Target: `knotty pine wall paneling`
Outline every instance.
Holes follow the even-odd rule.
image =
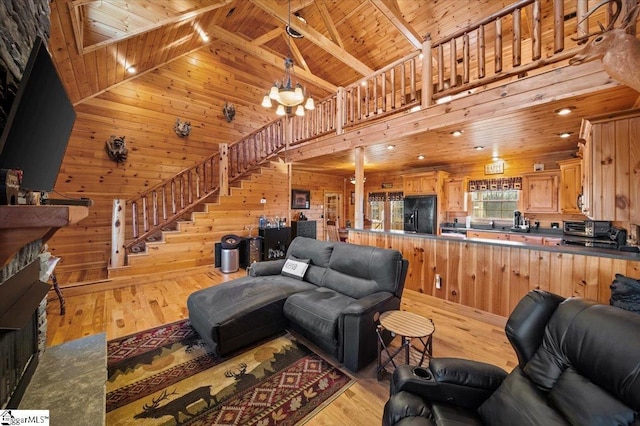
[[[324,194],[327,192],[333,192],[341,194],[344,211],[344,206],[349,204],[349,195],[345,196],[345,187],[344,178],[340,176],[296,170],[294,165],[292,171],[291,188],[294,189],[310,190],[310,209],[306,210],[291,210],[291,216],[290,220],[295,220],[296,216],[301,212],[310,220],[317,220],[317,239],[324,240],[326,219],[324,216]],[[340,219],[340,225],[344,226],[345,220],[342,216]]]
[[[349,239],[351,243],[398,249],[409,262],[409,269],[404,288],[422,292],[455,303],[507,317],[521,298],[530,290],[543,289],[566,297],[577,296],[589,298],[604,304],[609,304],[610,286],[617,272],[635,278],[640,278],[640,261],[628,260],[541,250],[529,247],[514,247],[438,238],[424,238],[364,231],[350,230]],[[435,288],[434,277],[437,272],[442,278],[441,290]]]

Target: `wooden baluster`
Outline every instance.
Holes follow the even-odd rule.
[[[521,9],[517,9],[513,11],[513,50],[512,55],[513,67],[520,66],[521,64],[521,40],[522,34],[521,13]]]
[[[495,42],[494,40],[495,46],[495,73],[498,73],[502,71],[502,67],[503,63],[502,59],[503,55],[503,50],[502,43],[503,39],[502,26],[502,20],[499,16],[495,21]]]
[[[162,197],[162,206],[163,220],[166,221],[167,219],[167,212],[166,205],[167,207],[166,190],[166,185],[163,185],[162,188],[161,199]]]
[[[439,92],[444,90],[444,55],[443,46],[444,45],[440,44],[437,46],[438,62],[438,90]]]
[[[159,222],[158,207],[158,196],[157,191],[154,190],[152,193],[152,208],[153,226],[157,226]]]
[[[187,171],[187,177],[186,175],[187,183],[187,192],[188,204],[194,203],[193,202],[193,184],[192,173],[192,169],[191,169]]]
[[[457,83],[457,53],[456,38],[451,39],[449,44],[450,56],[450,77],[449,82],[450,88],[456,87]]]
[[[542,44],[541,40],[542,36],[541,19],[541,5],[539,0],[535,0],[532,6],[533,9],[532,14],[533,23],[532,36],[533,41],[532,46],[533,51],[532,54],[532,60],[537,60],[541,58],[541,48]]]
[[[176,191],[176,188],[175,179],[171,179],[171,193],[172,209],[171,214],[174,215],[177,213]]]
[[[138,212],[138,205],[136,201],[132,201],[134,202],[131,202],[132,210],[131,208],[132,214],[132,224],[133,238],[138,238],[139,234]]]
[[[416,65],[415,61],[411,61],[410,64],[410,88],[411,102],[413,102],[417,99],[416,82]]]
[[[357,112],[354,122],[360,121],[362,118],[362,88],[360,84],[358,84],[357,89],[357,96],[356,100]]]
[[[478,50],[478,78],[484,78],[486,74],[486,63],[485,65],[486,57],[485,34],[484,24],[478,28],[477,36]]]
[[[149,225],[148,208],[147,198],[148,197],[144,196],[140,199],[142,199],[142,203],[143,223],[143,232],[146,232],[150,229]]]
[[[196,167],[195,171],[196,177],[195,186],[196,194],[196,198],[200,200],[201,194],[201,173],[204,168],[206,164],[206,160],[202,165]]]
[[[387,111],[387,103],[386,92],[387,94],[386,87],[386,72],[381,73],[381,95],[380,93],[382,111],[383,113]]]
[[[390,70],[390,87],[391,85],[390,94],[390,101],[391,103],[390,108],[395,110],[396,106],[396,100],[398,92],[396,87],[395,76],[395,67]]]
[[[400,76],[401,81],[400,92],[401,97],[400,98],[400,105],[403,106],[406,104],[406,65],[403,63],[400,68],[401,72],[401,78]],[[426,55],[430,55],[430,52],[424,54]]]
[[[179,194],[180,210],[184,209],[185,203],[185,199],[184,195],[185,195],[184,175],[181,175],[178,177],[179,181]]]
[[[464,33],[463,38],[463,74],[462,83],[465,84],[469,82],[470,76],[470,41],[468,33]]]
[[[554,53],[558,53],[564,50],[564,0],[554,0]]]

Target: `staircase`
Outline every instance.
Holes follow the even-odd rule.
[[[276,204],[274,200],[288,197],[288,188],[281,183],[286,182],[288,171],[285,163],[275,160],[266,164],[255,171],[236,181],[230,189],[230,196],[214,197],[202,203],[197,210],[176,221],[174,229],[158,231],[150,241],[146,241],[144,251],[128,254],[128,265],[109,269],[108,274],[109,278],[173,271],[214,264],[214,244],[220,241],[223,236],[229,234],[248,236],[251,228],[252,235],[256,236],[259,215],[276,216],[285,216],[287,212],[270,210],[268,206]],[[265,205],[259,201],[264,197],[268,199]]]

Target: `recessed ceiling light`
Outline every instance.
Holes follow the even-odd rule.
[[[478,145],[479,146],[474,146],[473,149],[477,150],[481,150],[485,148],[486,147],[482,146]]]
[[[395,147],[395,145],[392,145],[390,144],[386,146],[387,150],[393,150]]]
[[[568,138],[574,133],[572,132],[564,132],[560,134],[559,133],[559,137],[564,138]]]
[[[458,137],[462,135],[463,131],[459,130],[454,130],[456,131],[452,131],[451,134],[452,135],[455,137]]]
[[[126,70],[129,74],[133,74],[136,73],[136,69],[135,66],[131,65],[127,67]]]
[[[557,115],[561,115],[561,116],[570,114],[575,108],[574,106],[567,106],[569,107],[565,107],[558,109],[557,109],[553,112],[557,114]]]
[[[423,155],[418,155],[418,160],[424,160],[425,156]]]

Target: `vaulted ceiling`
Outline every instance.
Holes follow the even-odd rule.
[[[320,99],[419,49],[426,33],[437,40],[495,13],[513,2],[498,0],[290,0],[106,0],[55,0],[52,4],[51,51],[73,103],[80,104],[117,86],[165,68],[177,73],[187,73],[207,89],[208,103],[218,105],[233,101],[238,110],[239,130],[248,133],[276,118],[273,110],[265,110],[258,104],[273,82],[282,78],[284,58],[291,55],[295,63],[295,74],[314,98]],[[580,96],[506,115],[479,122],[470,119],[461,137],[452,140],[450,128],[392,141],[397,147],[391,155],[383,145],[368,147],[365,153],[370,169],[380,171],[458,163],[461,157],[481,160],[481,154],[488,158],[496,151],[503,158],[575,150],[581,118],[632,107],[639,94],[630,89],[612,84],[611,90],[595,96]],[[352,152],[348,150],[309,160],[299,166],[347,174],[352,168]],[[575,107],[574,115],[560,120],[553,113],[553,109],[569,104]],[[284,30],[288,23],[302,38],[290,38]],[[566,14],[575,13],[575,1],[565,0]],[[549,13],[554,1],[542,1],[542,13]],[[479,145],[489,147],[483,155],[472,149]],[[561,141],[557,134],[566,131],[574,135]],[[428,146],[428,161],[417,160],[417,154],[425,154]],[[169,86],[169,82],[159,81],[158,86]]]

